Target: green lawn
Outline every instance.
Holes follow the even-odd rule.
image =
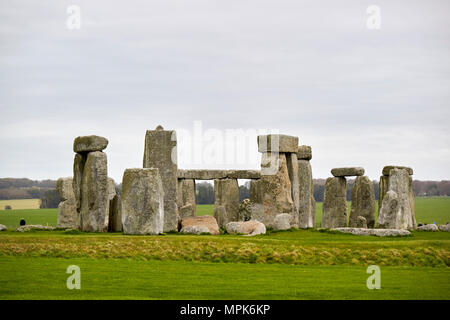
[[[2,257],[0,265],[0,299],[450,299],[450,270],[446,268],[408,267],[381,267],[381,290],[369,290],[366,286],[367,273],[365,267],[327,266],[258,265],[250,264],[180,262],[173,261],[99,260],[85,259]],[[78,265],[81,271],[81,290],[67,290],[66,285],[66,268],[70,265]]]
[[[366,237],[309,230],[292,230],[283,232],[269,232],[265,235],[246,237],[237,235],[201,236],[173,234],[158,236],[129,236],[118,233],[95,233],[52,231],[21,233],[10,231],[0,232],[0,299],[248,299],[450,299],[450,232],[413,232],[412,236],[379,238],[374,236]],[[25,218],[28,224],[56,224],[57,209],[23,210],[0,211],[0,222],[13,230],[17,227],[20,218]],[[416,198],[416,215],[418,221],[444,223],[449,220],[450,198]],[[82,272],[82,291],[67,290],[64,283],[68,276],[65,271],[70,264],[80,265]],[[366,267],[373,264],[381,267],[381,290],[367,290],[366,285]],[[213,205],[198,205],[198,214],[212,214]],[[318,213],[322,204],[317,203]]]

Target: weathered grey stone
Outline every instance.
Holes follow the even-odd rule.
[[[191,170],[187,170],[179,169],[177,175],[179,179],[187,179],[206,180],[223,179],[227,178],[228,174],[228,170],[197,170],[193,169]]]
[[[263,153],[261,165],[261,170],[262,176],[260,180],[260,190],[262,197],[263,214],[259,221],[263,222],[267,228],[273,228],[274,220],[275,216],[280,213],[287,213],[294,214],[294,205],[291,193],[292,193],[291,184],[287,167],[286,154],[282,153],[278,154]]]
[[[440,231],[449,232],[450,232],[450,223],[443,225],[439,225],[438,228]]]
[[[211,180],[218,179],[227,179],[225,178],[234,179],[261,179],[261,172],[257,170],[193,170],[178,169],[178,178],[181,179]]]
[[[120,195],[116,195],[110,200],[109,211],[109,218],[108,231],[113,232],[119,232],[123,230],[122,225],[122,210],[121,199]]]
[[[109,141],[105,138],[100,136],[93,135],[89,135],[91,136],[80,136],[76,138],[75,138],[73,146],[73,151],[77,153],[91,152],[96,151],[100,151],[104,150],[107,146]]]
[[[403,169],[407,170],[407,171],[409,175],[413,175],[413,169],[409,167],[401,166],[396,166],[390,165],[392,166],[385,166],[382,171],[382,174],[385,176],[389,176],[392,169]]]
[[[262,135],[258,136],[258,151],[262,153],[270,152],[279,153],[298,153],[298,137],[280,134],[270,134],[268,135]]]
[[[73,190],[73,178],[61,178],[57,180],[56,189],[59,195],[61,201],[58,206],[58,210],[57,225],[58,228],[72,228],[76,229],[80,228],[80,217],[78,212],[76,206],[75,196]]]
[[[250,197],[250,201],[253,203],[258,203],[262,204],[263,200],[261,186],[261,180],[257,179],[254,179],[250,181],[250,191],[249,189]]]
[[[81,200],[80,223],[82,231],[101,232],[107,231],[107,223],[109,216],[109,201],[108,186],[107,163],[107,159],[106,154],[100,151],[89,152],[84,168],[81,189]]]
[[[178,169],[177,168],[177,140],[175,131],[163,130],[160,125],[156,130],[149,130],[146,132],[143,165],[144,168],[158,168],[164,190],[164,232],[172,231],[176,231],[178,227],[177,198]]]
[[[177,199],[178,203],[178,209],[179,219],[189,216],[196,216],[196,194],[195,179],[179,179],[178,182],[178,189],[177,187],[178,195]]]
[[[332,175],[335,177],[357,176],[363,176],[365,171],[363,168],[359,167],[346,167],[342,168],[333,168],[331,171]]]
[[[204,233],[210,234],[208,227],[204,226],[186,226],[188,227],[183,227],[180,231],[180,233],[187,234],[194,234],[198,235],[201,234],[206,234]]]
[[[327,228],[332,228],[347,227],[347,213],[346,190],[346,179],[343,177],[333,177],[326,180],[324,197],[323,208],[322,223],[322,227]]]
[[[2,224],[0,224],[0,231],[7,231],[8,230],[6,226]]]
[[[291,184],[291,195],[293,202],[293,212],[292,217],[291,226],[297,228],[299,227],[299,217],[300,195],[299,172],[299,165],[297,155],[296,153],[286,153],[287,166],[289,177]]]
[[[307,160],[311,160],[312,158],[312,150],[310,146],[302,145],[298,147],[298,159],[301,160],[299,159]]]
[[[196,230],[206,230],[203,228],[206,228],[209,233],[213,235],[219,235],[220,233],[218,224],[216,220],[213,216],[205,215],[206,216],[201,216],[189,217],[183,218],[181,222],[181,230],[185,230],[186,232],[186,228],[192,227],[196,229]],[[203,231],[202,232],[199,233],[203,233]]]
[[[367,222],[366,218],[362,216],[358,216],[356,219],[355,224],[354,222],[354,227],[359,228],[367,228]]]
[[[239,221],[247,221],[251,220],[252,216],[252,204],[250,200],[251,199],[244,199],[239,205]]]
[[[254,236],[260,234],[265,234],[266,232],[266,228],[264,224],[258,221],[254,220],[249,220],[251,221],[244,221],[246,222],[241,221],[237,222],[229,222],[226,226],[227,233],[232,234],[241,234],[249,236]]]
[[[411,182],[407,169],[397,169],[395,168],[390,171],[391,174],[389,178],[389,189],[383,199],[382,205],[378,219],[378,227],[388,229],[414,229],[416,225],[412,204],[410,187],[412,189]]]
[[[233,179],[260,179],[261,177],[261,171],[259,170],[227,170],[227,178]]]
[[[196,216],[196,214],[195,207],[190,203],[187,204],[178,208],[179,219],[181,220],[182,219],[186,217],[189,217]]]
[[[351,200],[351,211],[349,221],[349,227],[361,227],[358,219],[360,216],[365,218],[368,227],[373,228],[375,224],[375,200],[374,189],[372,181],[366,176],[357,177],[352,191]]]
[[[239,190],[238,183],[237,179],[215,179],[214,182],[214,202],[215,206],[214,215],[218,223],[219,227],[224,228],[227,223],[231,221],[237,221],[239,218]]]
[[[277,231],[280,230],[288,230],[291,228],[291,224],[293,223],[294,218],[292,214],[282,213],[275,216],[273,229]]]
[[[384,197],[386,194],[389,188],[389,177],[387,176],[383,176],[383,174],[380,178],[379,185],[379,190],[378,209],[378,216],[382,205],[382,204]]]
[[[417,230],[424,231],[439,231],[439,229],[437,225],[433,224],[428,224],[421,226],[417,227]]]
[[[56,228],[52,226],[34,225],[23,225],[25,226],[21,226],[16,229],[17,232],[22,232],[37,231],[51,231],[56,229]]]
[[[157,168],[145,168],[143,169],[126,169],[123,176],[122,187],[122,220],[123,232],[126,234],[159,234],[163,232],[164,220],[164,193],[161,179]]]
[[[356,235],[360,235],[367,236],[372,235],[381,237],[392,236],[407,236],[412,234],[407,230],[399,229],[372,229],[358,228],[345,227],[341,228],[334,228],[330,230],[337,231],[344,233],[350,233]]]
[[[106,229],[109,230],[109,224],[110,226],[109,220],[110,215],[111,217],[111,210],[110,208],[111,202],[116,195],[116,187],[115,182],[112,178],[108,178],[108,193],[107,212],[107,217],[105,223]]]
[[[312,169],[309,161],[301,159],[298,162],[299,186],[299,209],[298,228],[313,228],[315,223],[315,210],[314,189],[314,185],[312,175]]]
[[[80,154],[76,153],[74,158],[73,173],[73,190],[75,198],[77,211],[80,213],[81,209],[81,188],[83,173],[87,157],[87,154]]]

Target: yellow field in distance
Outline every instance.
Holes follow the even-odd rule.
[[[6,205],[10,205],[12,208],[12,210],[31,209],[38,209],[40,208],[41,200],[39,199],[14,199],[12,200],[0,200],[0,210],[4,210]]]

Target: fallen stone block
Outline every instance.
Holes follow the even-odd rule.
[[[417,230],[424,231],[439,231],[439,229],[437,225],[433,224],[428,224],[421,226],[417,227]]]
[[[56,229],[56,228],[52,226],[34,225],[24,225],[26,226],[21,226],[16,229],[17,232],[21,232],[38,231],[51,231]]]
[[[407,236],[412,234],[407,230],[401,229],[375,229],[355,228],[345,227],[343,228],[332,228],[331,230],[340,232],[345,233],[350,233],[356,235],[360,235],[367,236],[372,235],[381,237],[392,236]]]
[[[201,231],[200,233],[208,232],[213,235],[219,235],[220,233],[218,224],[215,218],[212,216],[205,215],[203,216],[187,217],[181,220],[181,230],[185,229],[185,233],[187,228],[192,228],[187,230],[195,231],[193,230]]]
[[[241,234],[249,236],[252,236],[260,234],[265,234],[266,232],[266,228],[264,224],[258,221],[254,220],[252,220],[243,222],[242,221],[236,222],[229,222],[226,226],[227,233],[232,234]]]

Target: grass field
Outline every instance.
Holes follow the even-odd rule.
[[[171,234],[159,236],[127,236],[120,233],[91,233],[56,231],[20,233],[10,231],[0,232],[0,299],[450,299],[450,232],[413,232],[412,236],[393,238],[364,237],[311,230],[292,230],[283,232],[269,232],[265,235],[250,237],[234,235],[212,236],[204,235],[200,236]],[[13,231],[20,218],[25,218],[28,224],[56,224],[57,209],[11,210],[0,212],[0,224],[5,224]],[[450,198],[416,198],[416,216],[418,221],[444,223],[449,220]],[[67,278],[66,267],[73,264],[80,266],[82,274],[82,290],[68,290],[64,284]],[[381,290],[368,290],[366,286],[366,267],[373,264],[381,266]],[[213,205],[198,205],[198,214],[212,214]],[[319,214],[322,204],[317,204]]]
[[[16,199],[12,200],[0,200],[0,211],[5,209],[5,206],[10,205],[13,210],[30,209],[38,209],[40,208],[41,200],[39,199]]]

